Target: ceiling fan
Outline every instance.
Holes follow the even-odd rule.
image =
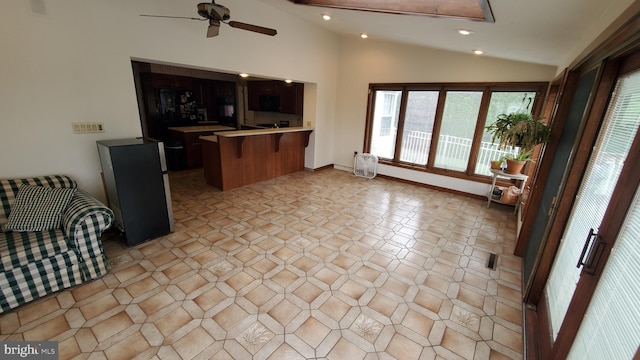
[[[246,30],[271,36],[277,35],[277,31],[274,29],[264,27],[236,21],[228,21],[230,18],[230,10],[226,7],[215,3],[215,0],[210,3],[199,3],[197,6],[197,12],[203,18],[158,15],[139,15],[141,16],[150,17],[171,18],[186,19],[202,21],[209,20],[209,26],[207,32],[207,37],[216,37],[219,33],[220,24],[223,23],[235,28]]]

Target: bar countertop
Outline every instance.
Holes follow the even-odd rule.
[[[309,131],[315,130],[311,127],[288,127],[286,128],[276,128],[260,129],[242,130],[228,131],[216,132],[213,134],[222,137],[235,137],[244,136],[261,135],[274,134],[294,132]]]
[[[222,125],[203,125],[201,126],[194,126],[174,127],[170,127],[167,129],[174,131],[185,133],[193,133],[211,131],[221,131],[234,130],[236,128]]]

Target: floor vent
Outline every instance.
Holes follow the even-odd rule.
[[[493,270],[497,269],[496,268],[496,265],[497,255],[493,253],[491,253],[488,260],[487,267]]]

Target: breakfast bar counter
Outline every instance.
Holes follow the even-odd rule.
[[[207,184],[211,185],[224,191],[299,171],[304,170],[305,149],[308,145],[312,128],[299,127],[285,128],[245,130],[215,132],[214,135],[200,137],[203,145],[203,166]]]
[[[194,168],[202,166],[202,143],[200,136],[211,135],[216,132],[228,130],[235,130],[235,127],[232,127],[220,125],[200,125],[197,126],[169,127],[169,144],[181,144],[184,148],[184,155],[187,168]]]

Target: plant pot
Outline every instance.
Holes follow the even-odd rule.
[[[505,172],[511,174],[521,174],[523,168],[526,163],[526,161],[522,161],[507,159],[506,162],[507,162],[507,166]]]
[[[500,170],[502,165],[502,161],[490,161],[490,165],[491,169],[498,170]]]

